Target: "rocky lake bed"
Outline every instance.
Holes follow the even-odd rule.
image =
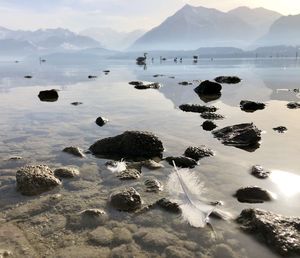
[[[0,244],[0,257],[212,257],[217,258],[300,257],[300,168],[298,157],[300,146],[298,140],[300,107],[299,94],[294,89],[300,86],[300,61],[291,59],[265,60],[224,60],[200,60],[195,64],[190,59],[178,64],[168,60],[141,66],[127,60],[104,60],[89,64],[57,64],[54,60],[41,65],[29,60],[18,63],[4,62],[0,63]],[[204,227],[194,227],[185,216],[183,204],[174,202],[174,197],[169,189],[171,174],[174,170],[174,162],[180,171],[193,173],[203,187],[202,200],[206,205],[216,207],[206,219]]]

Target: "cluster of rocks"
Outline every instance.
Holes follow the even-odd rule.
[[[23,167],[16,172],[16,178],[17,190],[21,192],[24,195],[32,196],[33,195],[37,195],[50,190],[62,184],[60,178],[71,178],[79,175],[78,169],[65,167],[57,169],[53,172],[47,165],[32,165]]]

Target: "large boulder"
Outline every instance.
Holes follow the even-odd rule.
[[[47,191],[52,189],[57,186],[61,185],[61,181],[54,176],[54,172],[46,165],[35,165],[33,166],[26,166],[17,171],[16,176],[17,190],[19,191],[24,195],[30,196],[40,194]]]
[[[149,132],[133,131],[127,131],[122,134],[114,137],[105,138],[96,142],[89,148],[92,153],[96,155],[115,157],[124,158],[144,158],[161,157],[164,150],[162,142],[153,134]]]
[[[300,218],[294,217],[288,217],[280,215],[266,211],[258,209],[244,209],[241,213],[237,219],[237,222],[241,224],[241,228],[247,232],[255,234],[258,240],[261,241],[263,240],[269,247],[283,256],[288,256],[300,257]]]
[[[212,132],[214,136],[220,140],[221,140],[224,145],[234,146],[239,148],[244,149],[249,151],[254,150],[259,147],[259,142],[261,139],[261,131],[252,123],[244,123],[226,127],[219,130],[216,130]]]
[[[206,80],[206,81],[201,82],[199,86],[194,89],[195,92],[199,95],[217,95],[221,93],[222,87],[219,83],[208,81],[210,80]]]
[[[123,211],[134,211],[141,208],[142,202],[140,195],[135,189],[131,187],[132,188],[127,189],[114,193],[110,196],[110,200],[109,200],[111,205],[118,210]]]

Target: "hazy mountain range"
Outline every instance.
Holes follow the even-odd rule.
[[[227,12],[222,12],[216,9],[201,7],[195,7],[190,5],[186,5],[172,16],[166,19],[163,23],[146,33],[133,44],[131,50],[155,50],[159,49],[172,50],[187,50],[196,49],[200,47],[227,47],[252,48],[265,45],[297,45],[299,36],[300,17],[296,16],[283,16],[279,13],[262,8],[251,9],[247,7],[240,7]]]
[[[129,47],[139,38],[147,31],[141,30],[136,30],[129,32],[121,32],[114,30],[110,28],[105,28],[95,27],[93,28],[89,28],[80,32],[79,34],[92,38],[100,42],[105,48],[117,50],[125,50]]]
[[[195,50],[200,49],[203,54],[213,51],[217,51],[219,56],[220,51],[225,51],[227,55],[237,55],[253,52],[249,51],[258,48],[263,51],[267,50],[266,46],[270,47],[270,56],[275,50],[283,55],[294,51],[294,47],[300,46],[300,15],[284,16],[279,13],[262,8],[251,9],[247,7],[239,7],[228,12],[223,12],[216,9],[186,5],[156,27],[147,32],[140,30],[129,32],[120,32],[107,28],[90,28],[78,33],[63,28],[51,29],[40,29],[35,31],[11,30],[0,26],[0,56],[25,56],[33,54],[40,55],[46,55],[60,53],[86,55],[112,55],[116,54],[115,50],[140,52],[144,51],[165,50],[172,51]],[[278,48],[273,48],[280,45],[284,47]],[[287,48],[283,46],[292,46],[292,48]],[[215,55],[213,52],[208,55]]]

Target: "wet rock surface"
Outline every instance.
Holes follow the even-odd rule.
[[[197,161],[191,158],[182,156],[177,157],[169,156],[171,157],[166,157],[165,159],[169,164],[173,166],[173,161],[174,161],[177,167],[186,168],[193,168],[198,165]]]
[[[141,208],[142,201],[140,195],[135,189],[131,187],[132,188],[127,189],[114,193],[110,196],[110,204],[116,209],[120,211],[126,211],[131,212],[129,211],[134,211]]]
[[[17,190],[21,192],[24,195],[32,196],[33,195],[37,195],[50,190],[61,184],[60,180],[55,177],[53,172],[48,166],[44,165],[36,165],[34,166],[26,166],[17,171],[16,176]]]
[[[280,126],[273,128],[273,130],[278,132],[279,133],[285,133],[288,129],[284,126]]]
[[[203,129],[203,130],[207,131],[211,131],[215,129],[216,127],[217,129],[217,126],[213,121],[209,120],[205,121],[204,121],[202,125],[201,125]]]
[[[246,100],[242,100],[240,103],[240,106],[241,110],[245,111],[246,112],[251,112],[251,113],[256,111],[259,110],[263,110],[265,108],[265,104],[263,103],[251,101]]]
[[[162,209],[171,213],[180,214],[181,212],[181,210],[178,204],[173,202],[172,202],[166,198],[163,198],[159,200],[154,204],[158,207]]]
[[[208,112],[213,112],[217,111],[217,108],[213,106],[204,106],[193,104],[182,104],[184,105],[180,105],[179,107],[182,111],[189,112],[201,113]]]
[[[194,89],[195,92],[199,95],[216,95],[221,93],[222,87],[219,83],[213,82],[207,80],[202,82],[201,82],[199,86]]]
[[[258,165],[254,165],[251,169],[251,174],[256,177],[261,179],[265,179],[265,178],[269,177],[269,176],[271,172],[267,170],[265,170],[262,166]]]
[[[281,255],[286,256],[300,256],[300,218],[296,217],[288,217],[280,215],[270,212],[258,209],[244,209],[241,213],[237,219],[237,222],[241,224],[241,228],[245,231],[255,235],[259,241],[263,240],[271,249],[277,252]]]
[[[287,107],[290,109],[299,109],[300,107],[300,103],[298,102],[291,102],[287,104]]]
[[[218,76],[220,77],[216,77],[215,80],[216,82],[221,83],[232,84],[236,84],[242,81],[241,80],[239,77],[235,76]]]
[[[120,180],[130,180],[139,179],[141,175],[140,171],[136,170],[138,169],[131,168],[127,168],[127,169],[119,173],[117,176]]]
[[[244,123],[226,127],[219,130],[216,130],[212,132],[214,136],[220,140],[221,140],[224,145],[234,146],[249,151],[254,150],[259,147],[259,142],[261,139],[261,131],[252,123]]]
[[[143,166],[150,170],[154,170],[159,169],[164,167],[163,164],[161,164],[151,159],[147,160],[142,162],[142,166]]]
[[[105,125],[108,121],[108,119],[103,117],[98,117],[95,122],[97,125],[101,127]]]
[[[58,100],[59,96],[57,90],[53,89],[52,90],[48,90],[42,91],[39,92],[38,96],[41,101],[48,102],[54,102]]]
[[[189,85],[193,85],[193,83],[191,82],[184,81],[180,82],[177,84],[185,86]]]
[[[156,192],[163,191],[163,186],[161,182],[156,179],[147,179],[144,183],[144,184],[146,187],[146,191],[149,192]]]
[[[212,120],[221,120],[225,118],[224,116],[216,113],[209,112],[205,112],[200,115],[203,119]]]
[[[248,186],[250,187],[246,187],[238,189],[235,195],[239,202],[252,203],[262,203],[265,201],[270,201],[273,199],[272,194],[268,191],[261,188],[257,186]]]
[[[193,147],[191,146],[186,149],[184,153],[185,156],[193,159],[198,161],[199,160],[206,157],[214,156],[214,152],[210,149],[203,145],[204,146],[197,147]]]
[[[84,154],[83,152],[79,147],[71,146],[69,147],[67,147],[63,149],[63,152],[65,152],[72,155],[82,158],[86,156]]]
[[[69,167],[64,167],[60,168],[54,170],[54,175],[59,178],[73,178],[79,176],[80,173],[78,169]]]
[[[97,155],[110,156],[114,156],[122,158],[146,158],[161,157],[164,149],[161,141],[153,134],[149,132],[133,131],[127,131],[122,134],[114,137],[106,138],[98,141],[91,146],[90,145],[90,150],[93,154]]]

